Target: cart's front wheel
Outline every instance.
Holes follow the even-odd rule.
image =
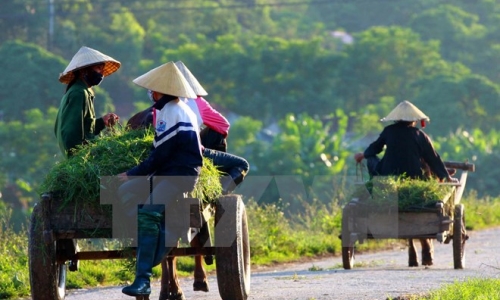
[[[352,269],[354,266],[354,241],[351,240],[351,233],[349,230],[349,226],[350,210],[349,205],[346,205],[343,210],[342,219],[341,237],[342,241],[342,256],[343,268],[347,270],[348,269]]]
[[[65,298],[66,288],[66,281],[67,269],[64,262],[58,262],[56,256],[56,242],[45,244],[43,237],[44,219],[42,211],[42,203],[35,206],[30,220],[29,245],[29,269],[31,290],[32,300],[43,300],[48,299],[61,300]]]
[[[250,290],[250,247],[248,231],[247,218],[245,207],[240,195],[230,195],[221,197],[217,203],[215,218],[215,253],[216,269],[219,293],[223,300],[247,300]]]
[[[465,244],[466,238],[465,221],[465,217],[464,208],[463,204],[459,204],[455,206],[454,214],[453,233],[453,246],[454,268],[457,269],[463,269],[465,266]]]

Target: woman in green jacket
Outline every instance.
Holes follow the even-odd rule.
[[[61,150],[67,157],[70,157],[77,146],[85,144],[99,134],[99,132],[107,126],[111,126],[119,119],[117,115],[113,113],[109,113],[100,118],[96,118],[94,107],[94,92],[92,87],[100,84],[103,78],[117,71],[120,67],[120,62],[96,50],[86,47],[81,47],[64,71],[59,77],[59,81],[68,85],[60,104],[54,130]]]

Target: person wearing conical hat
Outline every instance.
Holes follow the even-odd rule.
[[[227,142],[226,140],[230,126],[229,121],[219,112],[210,105],[208,101],[202,97],[208,95],[208,94],[195,77],[182,61],[178,61],[175,63],[196,94],[197,98],[185,98],[183,99],[191,108],[197,116],[199,124],[206,126],[200,133],[202,144],[207,148],[225,152],[227,151]]]
[[[384,176],[389,175],[405,175],[411,178],[424,178],[422,162],[427,163],[434,175],[441,180],[453,180],[449,175],[441,158],[434,148],[431,140],[425,132],[416,127],[417,122],[429,121],[429,118],[419,109],[414,105],[408,101],[402,101],[384,118],[380,120],[384,122],[393,122],[393,124],[386,126],[377,139],[362,153],[355,154],[355,160],[360,163],[363,158],[367,158],[367,166],[371,176],[380,175]],[[385,146],[384,158],[380,159],[376,156],[383,151]]]
[[[368,147],[363,153],[356,153],[354,157],[359,164],[366,157],[368,170],[370,177],[377,176],[387,176],[391,175],[398,176],[404,175],[410,178],[415,178],[424,179],[425,175],[423,170],[428,166],[434,175],[441,181],[457,182],[458,181],[450,176],[441,158],[434,148],[431,139],[423,131],[416,127],[417,122],[421,122],[422,128],[429,119],[420,109],[408,101],[402,101],[384,118],[381,121],[394,123],[385,127],[377,139],[372,143]],[[433,265],[433,249],[432,240],[428,239],[421,239],[422,249],[422,265]],[[418,266],[417,257],[414,247],[409,247],[409,266]],[[382,159],[379,159],[377,155],[383,151],[385,146],[385,152]],[[413,246],[413,241],[410,239],[410,246]]]
[[[226,155],[219,152],[227,152],[227,144],[226,140],[230,126],[229,121],[219,112],[210,105],[209,102],[202,97],[208,94],[188,68],[181,60],[175,63],[197,96],[196,98],[182,98],[193,111],[196,115],[200,126],[202,125],[206,127],[200,131],[200,136],[203,149],[203,155],[211,159],[221,163],[216,165],[220,166],[222,172],[230,176],[223,181],[223,188],[225,192],[230,192],[237,185],[242,182],[249,169],[249,164],[244,158],[233,155]]]
[[[109,113],[100,118],[96,118],[94,107],[94,92],[92,87],[100,84],[104,76],[108,76],[117,71],[120,67],[120,62],[94,49],[87,47],[81,47],[72,59],[67,67],[59,77],[59,81],[64,84],[67,84],[66,91],[61,101],[55,124],[54,130],[62,153],[69,157],[79,145],[85,144],[101,132],[105,127],[114,125],[119,118],[115,113]]]
[[[124,205],[132,199],[139,199],[142,206],[138,211],[138,242],[135,279],[132,285],[123,288],[122,293],[132,296],[146,296],[151,293],[150,280],[153,267],[161,262],[168,250],[176,246],[179,234],[187,232],[187,228],[181,233],[175,225],[181,224],[190,216],[185,216],[176,211],[177,200],[185,193],[192,191],[198,179],[203,164],[199,134],[199,126],[195,115],[187,105],[178,98],[193,98],[197,96],[172,61],[155,68],[133,80],[136,85],[152,91],[151,96],[155,102],[153,106],[155,134],[153,142],[153,148],[148,157],[133,168],[117,176],[124,182],[118,189],[118,195]],[[149,195],[148,176],[152,182],[152,191]]]

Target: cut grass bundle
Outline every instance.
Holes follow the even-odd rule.
[[[106,176],[110,177],[128,170],[137,165],[144,159],[148,157],[153,142],[154,134],[152,130],[131,130],[115,129],[107,132],[87,145],[79,147],[76,153],[70,158],[58,163],[50,170],[41,186],[41,192],[51,192],[62,201],[63,205],[71,204],[76,205],[99,205],[100,188],[117,189],[116,180],[106,181]],[[203,168],[197,185],[191,196],[201,199],[207,203],[218,198],[222,191],[219,179],[220,173],[209,159],[204,158]]]
[[[396,205],[399,210],[420,210],[435,206],[438,201],[444,202],[445,207],[445,211],[449,212],[453,211],[453,201],[449,201],[453,188],[450,186],[441,185],[437,180],[424,180],[412,179],[405,177],[398,177],[386,176],[384,177],[375,177],[364,184],[359,186],[353,193],[351,198],[357,198],[364,203],[374,209],[381,210],[394,209]]]

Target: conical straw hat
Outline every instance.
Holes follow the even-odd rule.
[[[199,96],[204,96],[208,95],[208,94],[201,85],[195,77],[190,71],[184,64],[182,61],[177,61],[175,64],[189,84],[195,93]]]
[[[153,69],[133,80],[134,83],[144,88],[161,93],[179,97],[192,98],[198,97],[182,74],[173,62],[169,62]]]
[[[103,75],[107,76],[113,73],[119,69],[121,65],[121,63],[111,57],[91,48],[83,46],[79,50],[73,57],[69,64],[64,71],[59,77],[59,81],[66,84],[70,83],[73,79],[74,75],[73,71],[92,65],[100,63],[105,63],[104,68]]]
[[[430,121],[429,117],[427,116],[420,110],[414,105],[408,101],[403,101],[396,106],[385,118],[381,119],[381,121],[416,121],[425,120]]]

